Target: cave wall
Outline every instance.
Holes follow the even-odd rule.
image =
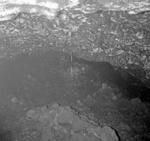
[[[57,50],[61,50],[72,54],[72,53],[80,57],[88,60],[99,61],[103,61],[108,62],[114,66],[120,67],[124,69],[133,69],[133,73],[138,67],[141,73],[145,72],[145,78],[149,78],[150,62],[150,56],[149,58],[150,50],[150,23],[149,1],[143,1],[141,2],[137,0],[130,1],[115,1],[111,0],[103,1],[89,1],[81,0],[78,4],[71,7],[68,6],[69,1],[65,4],[60,4],[62,7],[58,10],[55,11],[55,15],[53,19],[46,18],[48,17],[42,13],[37,12],[33,13],[28,12],[29,9],[31,9],[31,5],[24,5],[20,6],[22,10],[17,13],[6,15],[12,18],[8,20],[0,20],[0,59],[10,58],[18,54],[26,52],[32,54],[36,50],[48,50],[52,48]],[[37,11],[39,10],[39,6],[37,6]]]

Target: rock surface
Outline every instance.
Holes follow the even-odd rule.
[[[27,113],[27,119],[29,120],[38,121],[41,125],[40,129],[41,135],[41,141],[57,140],[58,141],[119,141],[118,137],[113,129],[107,126],[101,127],[97,125],[97,124],[93,122],[88,120],[89,119],[81,115],[78,115],[78,113],[74,111],[69,107],[65,106],[63,107],[57,104],[54,104],[50,107],[46,107],[38,108],[31,110],[30,109]]]
[[[149,5],[149,1],[146,0],[141,2],[137,0],[130,1],[116,1],[112,0],[102,1],[87,1],[81,1],[73,6],[69,6],[69,1],[64,2],[63,4],[57,1],[59,8],[54,9],[51,7],[45,7],[45,5],[40,5],[39,6],[40,2],[35,4],[35,7],[33,7],[33,3],[23,4],[25,3],[20,4],[18,3],[22,1],[17,1],[16,4],[9,3],[9,1],[7,1],[5,10],[12,10],[13,13],[12,7],[15,8],[19,6],[19,10],[13,14],[8,13],[7,15],[3,15],[2,19],[0,23],[0,58],[9,57],[25,52],[31,53],[35,50],[46,50],[50,48],[61,50],[68,52],[74,52],[76,55],[85,59],[97,61],[104,61],[108,62],[113,65],[125,69],[129,68],[133,69],[133,73],[138,67],[139,75],[143,74],[143,70],[145,73],[143,78],[149,78],[150,73],[150,60],[149,56],[150,52],[150,44],[149,39],[150,35],[149,26],[150,18]],[[44,14],[43,10],[48,10]],[[45,3],[52,1],[44,1]],[[135,66],[135,69],[132,67],[130,66]],[[5,3],[2,3],[1,6],[5,4]],[[2,7],[2,12],[4,7]]]

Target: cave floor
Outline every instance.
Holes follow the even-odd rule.
[[[111,127],[116,130],[122,141],[142,141],[150,140],[149,103],[143,103],[137,95],[137,97],[129,98],[124,96],[125,90],[122,90],[118,84],[113,84],[111,80],[115,78],[111,76],[114,75],[108,65],[109,64],[101,63],[99,68],[97,69],[90,63],[85,64],[72,59],[72,57],[64,53],[55,51],[51,51],[47,52],[39,52],[32,54],[22,54],[2,62],[0,65],[0,139],[3,141],[38,141],[38,139],[26,139],[26,135],[24,134],[25,137],[19,138],[21,128],[25,128],[27,127],[32,129],[32,125],[25,124],[22,120],[28,111],[37,107],[40,107],[54,103],[58,103],[62,105],[72,107],[83,114],[89,117],[90,119],[103,126],[106,125]]]

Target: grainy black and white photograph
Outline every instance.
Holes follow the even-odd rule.
[[[150,0],[0,0],[0,141],[150,141]]]

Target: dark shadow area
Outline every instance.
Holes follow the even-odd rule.
[[[13,134],[10,128],[9,130],[5,123],[5,119],[6,119],[5,115],[2,115],[4,114],[0,112],[0,141],[14,141],[13,138]]]
[[[13,141],[13,136],[11,131],[3,131],[1,132],[0,130],[0,141]]]
[[[118,68],[117,69],[108,63],[106,62],[101,62],[87,61],[83,59],[79,58],[78,58],[74,56],[73,59],[74,60],[73,62],[85,65],[85,63],[88,67],[88,69],[87,76],[93,78],[94,78],[94,74],[96,76],[95,79],[96,80],[108,83],[109,85],[116,86],[120,89],[121,89],[123,95],[122,96],[126,98],[130,99],[138,97],[139,98],[144,102],[150,102],[150,88],[144,83],[141,80],[134,76],[127,72],[129,71]]]

